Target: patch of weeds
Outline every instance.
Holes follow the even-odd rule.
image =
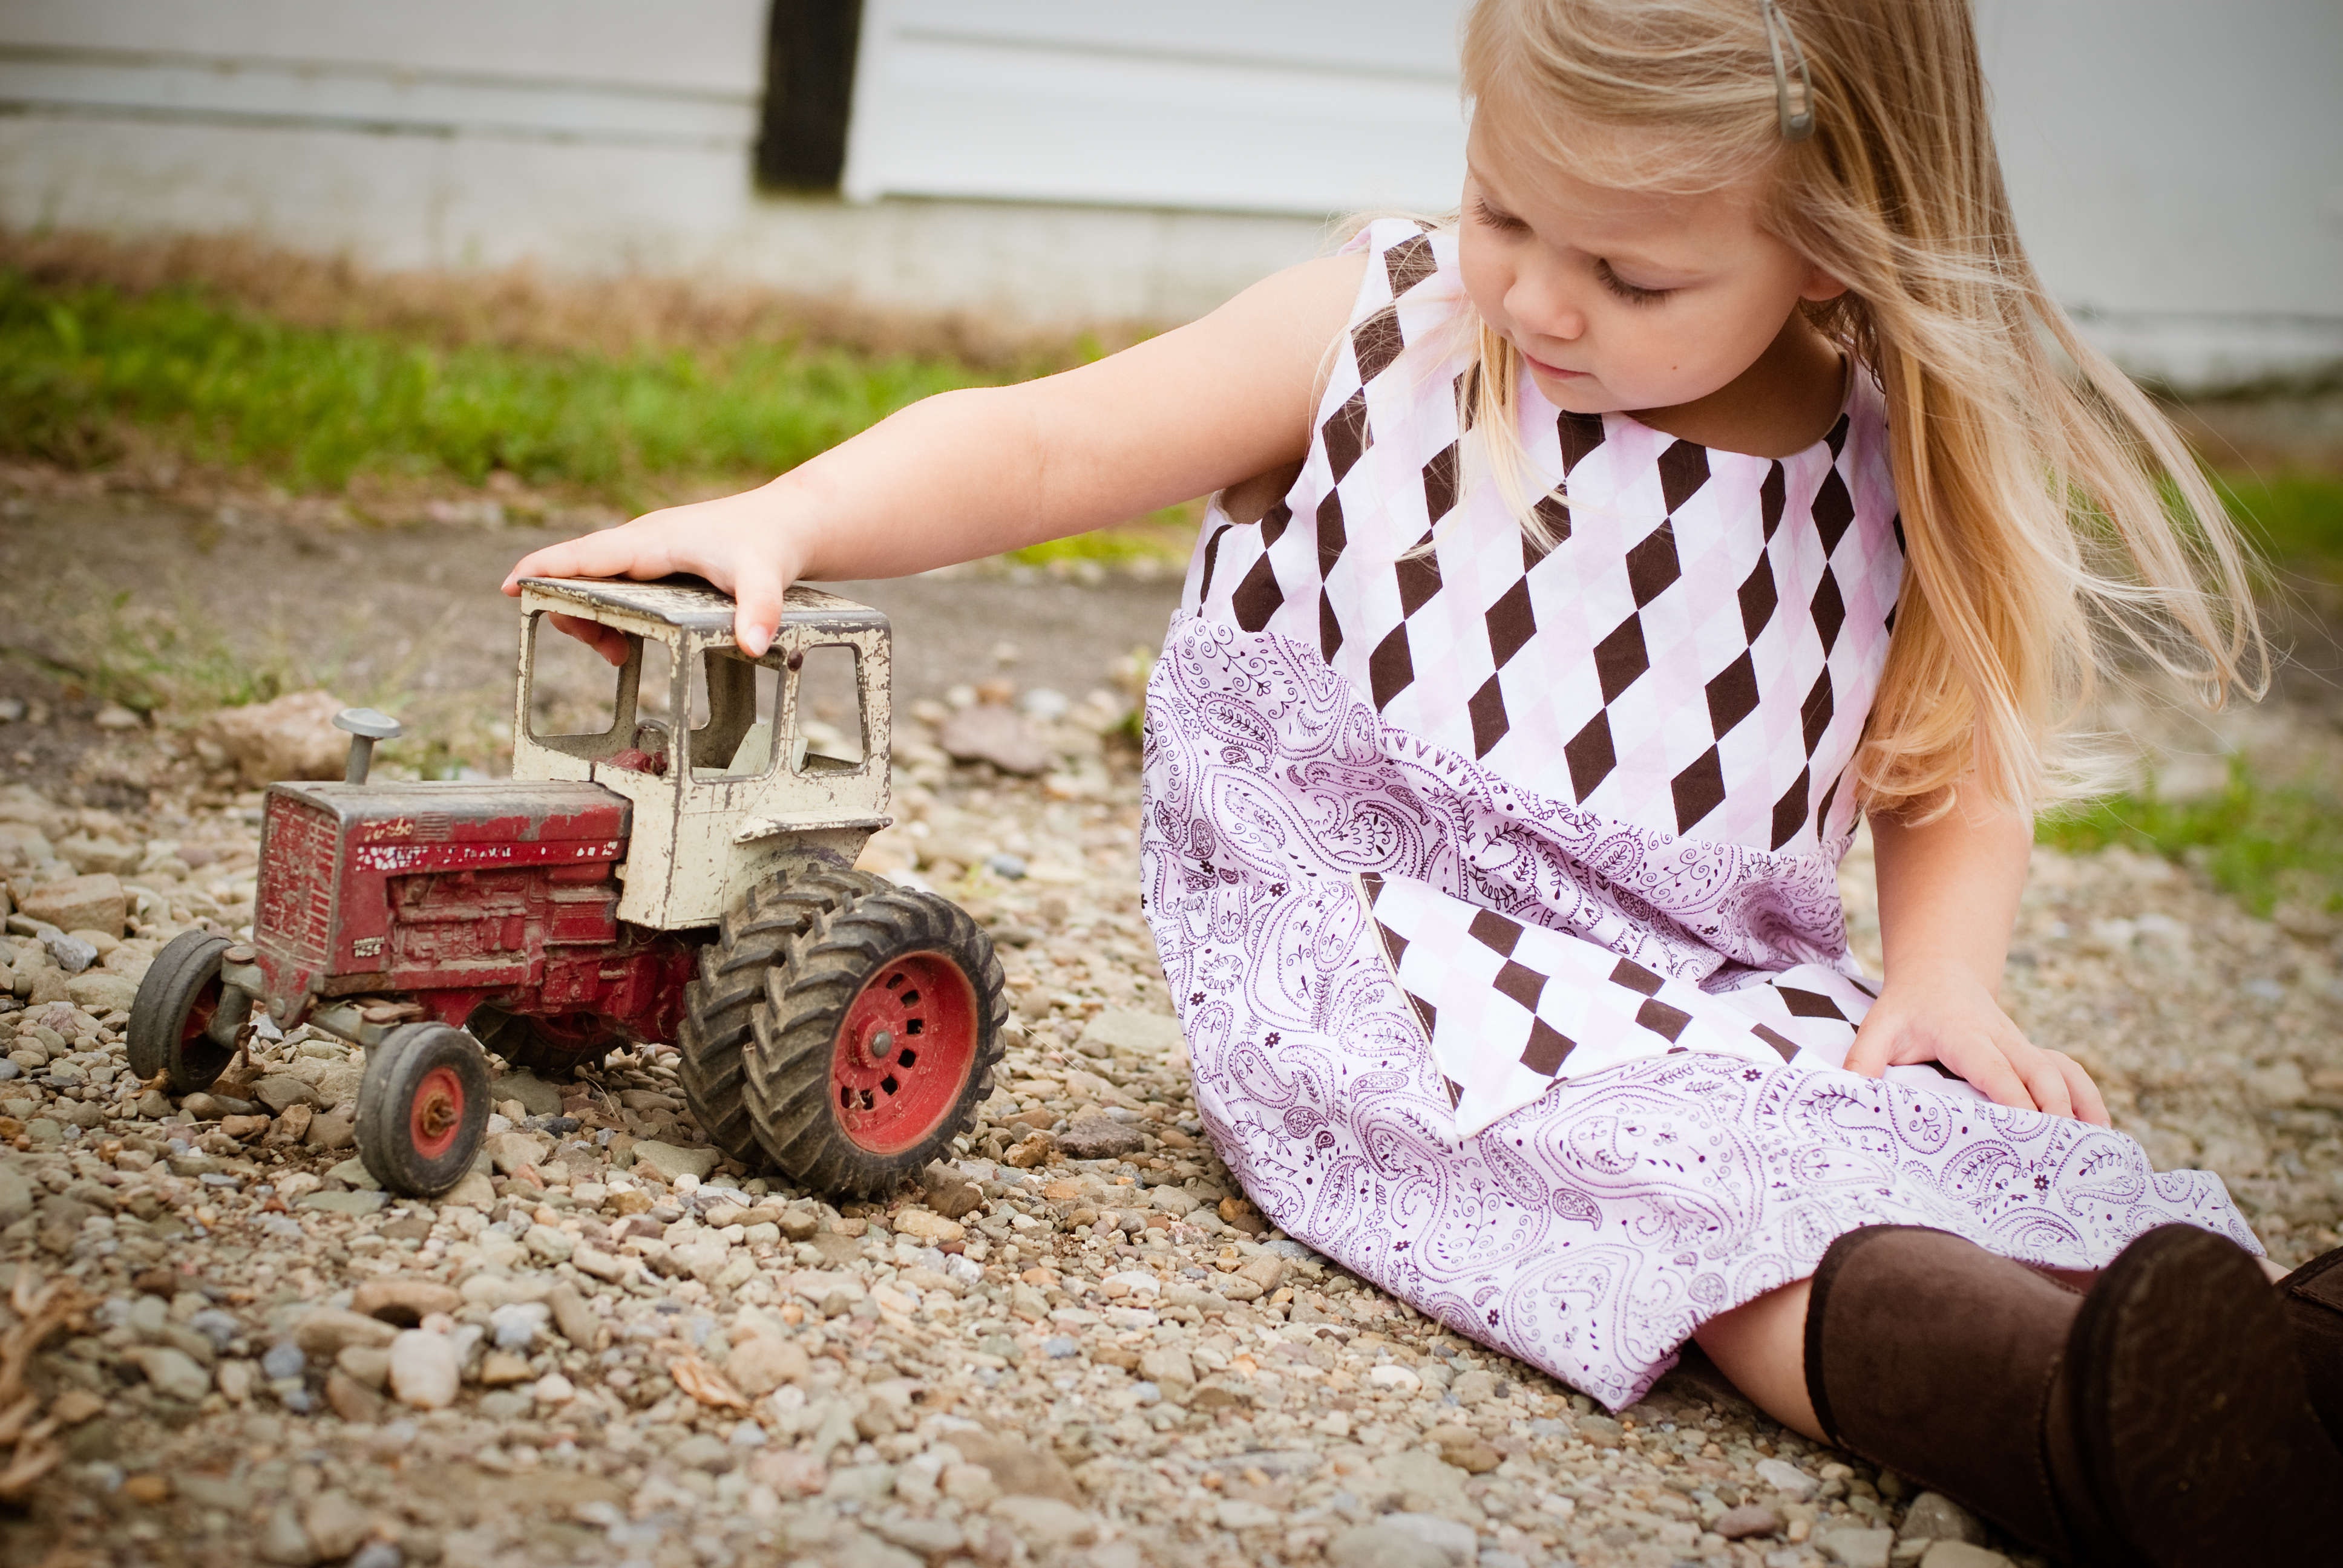
[[[1134,523],[1036,544],[1010,553],[1006,558],[1017,564],[1045,568],[1091,563],[1102,568],[1127,568],[1141,562],[1175,568],[1184,567],[1194,546],[1202,506],[1193,502],[1163,509]]]
[[[289,656],[279,654],[255,658],[236,648],[204,616],[193,614],[174,615],[135,604],[129,589],[109,597],[84,623],[86,628],[71,664],[62,668],[98,699],[146,713],[163,709],[189,714],[269,700],[302,685]]]
[[[2242,759],[2232,758],[2227,784],[2217,795],[2171,802],[2147,793],[2127,793],[2045,814],[2036,826],[2036,840],[2070,853],[2090,853],[2117,843],[2192,866],[2256,914],[2266,918],[2281,902],[2299,901],[2330,912],[2343,912],[2343,806],[2330,794],[2306,783],[2272,785],[2257,779]]]
[[[2267,478],[2240,476],[2226,477],[2221,486],[2235,518],[2257,548],[2282,570],[2297,572],[2328,584],[2343,583],[2343,477],[2297,472]]]
[[[297,326],[180,287],[134,296],[105,286],[53,286],[0,270],[0,448],[77,467],[107,461],[118,453],[117,421],[134,421],[196,460],[256,467],[294,490],[337,490],[362,473],[452,478],[477,485],[499,469],[530,481],[611,489],[653,476],[772,475],[795,466],[922,396],[983,379],[962,364],[766,342],[719,352],[569,353],[484,343],[446,346],[377,330]]]

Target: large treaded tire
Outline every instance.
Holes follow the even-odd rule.
[[[206,1091],[233,1059],[235,1051],[222,1048],[205,1032],[226,993],[220,976],[229,940],[199,930],[187,930],[176,937],[156,955],[136,990],[126,1032],[126,1055],[133,1072],[143,1081],[166,1070],[172,1092],[183,1095]]]
[[[888,890],[891,884],[873,874],[850,869],[772,878],[753,888],[744,904],[724,915],[718,940],[699,950],[699,977],[687,987],[685,1015],[680,1031],[679,1075],[689,1106],[709,1140],[728,1156],[754,1171],[768,1163],[744,1097],[744,1053],[751,1042],[753,1010],[766,994],[767,970],[786,953],[788,944],[820,919],[857,898]]]
[[[838,1196],[870,1196],[885,1192],[947,1151],[990,1093],[1008,1014],[1003,971],[990,939],[965,910],[935,894],[887,887],[828,913],[790,941],[784,959],[769,969],[765,997],[753,1010],[754,1046],[742,1053],[746,1102],[763,1149],[789,1177],[808,1188]],[[934,1109],[911,1125],[899,1121],[880,1139],[858,1141],[835,1071],[848,1059],[846,1032],[852,1016],[907,971],[947,979],[952,970],[967,990],[951,1006],[960,1038],[947,1040],[931,1032],[921,1044],[936,1049],[905,1073],[905,1094]]]
[[[466,1020],[465,1027],[483,1048],[502,1058],[514,1071],[527,1071],[552,1081],[568,1080],[580,1068],[597,1066],[609,1051],[625,1042],[615,1031],[593,1040],[565,1039],[555,1020],[512,1013],[492,1004],[481,1004]]]

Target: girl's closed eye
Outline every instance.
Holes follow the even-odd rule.
[[[1645,305],[1656,303],[1666,298],[1677,291],[1673,288],[1657,288],[1640,286],[1621,277],[1608,260],[1598,258],[1594,264],[1595,276],[1604,287],[1616,297],[1632,304]]]
[[[1479,222],[1500,232],[1512,233],[1526,232],[1528,226],[1522,218],[1494,207],[1483,196],[1476,196],[1473,203],[1475,217]]]

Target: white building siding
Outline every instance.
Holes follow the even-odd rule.
[[[1452,206],[1463,153],[1453,54],[1459,0],[868,0],[842,201],[759,196],[749,176],[762,87],[764,0],[10,0],[0,7],[0,224],[128,233],[236,232],[391,267],[536,265],[579,276],[648,271],[760,282],[885,307],[970,311],[1040,325],[1195,315],[1263,272],[1317,249],[1328,215],[1360,208]],[[2128,367],[2191,385],[2343,363],[2343,11],[2330,0],[1978,0],[2008,180],[2029,245],[2056,292]]]

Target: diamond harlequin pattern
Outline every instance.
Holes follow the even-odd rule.
[[[1662,976],[1594,942],[1454,900],[1413,878],[1371,874],[1359,877],[1359,892],[1392,979],[1406,998],[1448,1088],[1460,1137],[1468,1137],[1539,1095],[1557,1078],[1577,1079],[1651,1054],[1699,1050],[1765,1065],[1792,1061],[1811,1067],[1841,1065],[1871,997],[1855,980],[1821,966],[1803,966],[1718,995]],[[1940,1082],[1935,1072],[1898,1069],[1896,1076]]]
[[[1904,559],[1875,387],[1853,376],[1845,411],[1822,442],[1782,459],[1724,452],[1662,434],[1628,417],[1560,413],[1524,383],[1520,433],[1538,484],[1560,484],[1535,507],[1552,548],[1526,537],[1494,484],[1467,484],[1463,443],[1475,372],[1453,325],[1463,306],[1446,236],[1386,222],[1369,231],[1376,253],[1303,469],[1285,504],[1258,524],[1234,527],[1213,513],[1190,587],[1189,607],[1243,628],[1302,640],[1370,698],[1386,723],[1485,762],[1510,779],[1639,826],[1794,852],[1853,830],[1855,791],[1842,789],[1885,656]]]

